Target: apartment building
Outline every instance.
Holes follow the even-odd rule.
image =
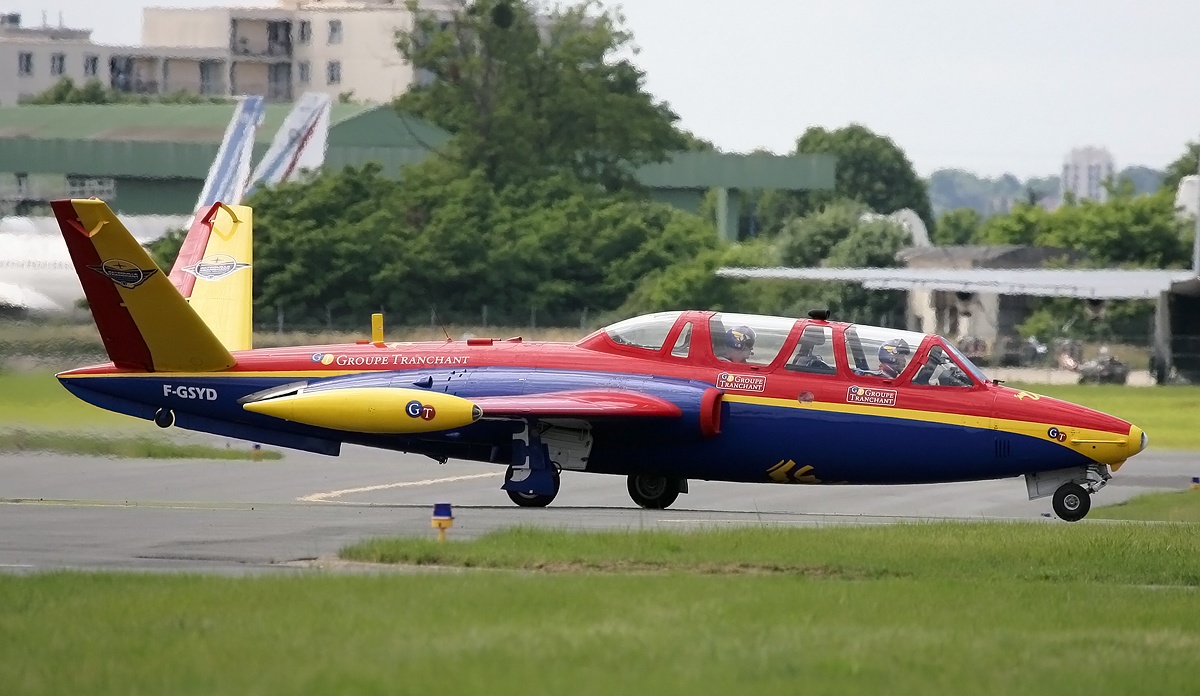
[[[217,68],[228,56],[229,51],[215,48],[162,46],[113,46],[98,44],[91,40],[91,30],[51,26],[31,27],[23,26],[19,14],[2,14],[0,18],[0,106],[12,106],[47,89],[66,76],[78,84],[93,80],[121,91],[139,94],[164,94],[182,90],[216,96],[230,93]]]
[[[90,29],[21,26],[20,15],[0,15],[0,106],[11,105],[45,90],[65,76],[79,83],[94,79],[121,91],[154,95],[182,90],[205,95],[259,94],[274,102],[292,101],[305,91],[320,91],[335,98],[346,93],[359,101],[383,103],[404,92],[417,77],[395,48],[396,31],[412,27],[412,17],[402,0],[280,0],[276,8],[212,7],[199,9],[151,8],[143,9],[141,46],[109,46],[93,43]],[[423,5],[435,10],[449,8],[448,0],[430,0]]]
[[[1115,176],[1114,158],[1106,148],[1089,146],[1073,149],[1065,156],[1060,186],[1061,199],[1065,200],[1068,191],[1078,200],[1088,199],[1103,202],[1107,200],[1109,194],[1104,184]]]
[[[412,28],[412,17],[402,0],[280,0],[277,8],[216,7],[199,9],[146,8],[143,12],[142,44],[159,45],[168,42],[175,46],[198,48],[227,47],[228,77],[232,93],[257,92],[272,100],[287,99],[305,91],[321,91],[333,97],[349,93],[358,101],[385,103],[406,90],[415,78],[413,69],[400,57],[395,47],[397,31]],[[432,0],[423,4],[431,9],[448,8],[445,0]]]

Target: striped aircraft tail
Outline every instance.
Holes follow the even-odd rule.
[[[196,215],[170,273],[170,281],[228,351],[252,349],[252,210],[245,206],[229,206],[217,203]]]
[[[237,362],[213,333],[104,202],[95,199],[53,200],[52,207],[109,358],[119,368],[147,371],[217,371],[232,367]]]
[[[206,210],[217,202],[240,203],[246,193],[246,189],[249,184],[251,171],[251,160],[257,129],[265,115],[265,99],[261,96],[247,96],[239,99],[233,115],[226,129],[216,157],[211,166],[194,210],[199,211]]]

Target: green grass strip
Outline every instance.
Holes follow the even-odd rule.
[[[105,437],[87,433],[28,430],[17,429],[9,431],[0,431],[0,452],[50,452],[62,454],[126,458],[246,460],[278,460],[283,457],[279,451],[221,448],[204,445],[175,443],[166,438],[134,437]]]
[[[1193,693],[1200,659],[1200,592],[1195,588],[1196,525],[1064,524],[911,525],[888,529],[749,529],[691,533],[572,534],[521,530],[444,548],[498,547],[533,564],[581,558],[603,563],[624,558],[682,568],[744,562],[785,569],[840,565],[857,572],[821,575],[806,572],[706,573],[678,572],[441,572],[356,575],[311,574],[244,578],[119,574],[0,575],[0,684],[11,694],[298,694],[602,694],[851,693],[922,694],[1064,694]],[[1193,586],[1161,586],[1146,581],[1190,579]]]
[[[1200,523],[1200,489],[1144,494],[1133,498],[1123,503],[1093,509],[1088,517],[1119,520],[1159,520],[1175,522]]]
[[[776,526],[712,528],[691,532],[649,531],[573,532],[522,527],[489,533],[477,539],[439,543],[432,538],[378,538],[348,546],[339,553],[343,559],[384,563],[563,571],[657,571],[719,574],[768,573],[855,579],[894,577],[923,579],[946,578],[992,582],[1031,581],[1123,583],[1200,586],[1200,525],[985,523],[938,522],[879,526],[789,527]]]

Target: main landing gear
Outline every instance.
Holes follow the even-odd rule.
[[[631,475],[628,479],[628,492],[633,501],[643,508],[650,509],[665,509],[675,502],[679,494],[688,492],[686,479],[679,479],[661,476],[643,475]]]
[[[521,507],[546,507],[555,499],[560,487],[560,476],[558,470],[553,470],[550,477],[552,482],[550,493],[538,493],[531,488],[523,488],[516,484],[509,488],[514,472],[514,467],[510,466],[506,472],[505,481],[505,490],[512,502]]]
[[[1107,464],[1093,464],[1085,466],[1059,470],[1026,474],[1027,489],[1031,500],[1052,495],[1052,507],[1055,514],[1064,521],[1075,522],[1084,518],[1091,509],[1091,496],[1106,485],[1111,476]]]
[[[522,507],[545,507],[553,501],[559,491],[560,483],[560,475],[557,467],[549,458],[547,450],[536,427],[531,427],[529,423],[524,423],[522,430],[513,434],[512,464],[508,467],[502,487],[514,503]]]

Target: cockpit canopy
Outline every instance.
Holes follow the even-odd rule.
[[[652,356],[679,358],[699,364],[732,362],[757,371],[774,364],[792,372],[894,380],[904,378],[919,386],[974,386],[988,381],[982,372],[950,343],[935,335],[880,327],[751,314],[668,311],[634,317],[611,325],[584,340],[580,344],[602,349],[610,343]],[[693,338],[703,339],[703,349],[694,344]],[[804,324],[798,333],[797,322]],[[779,359],[786,352],[786,360]]]

